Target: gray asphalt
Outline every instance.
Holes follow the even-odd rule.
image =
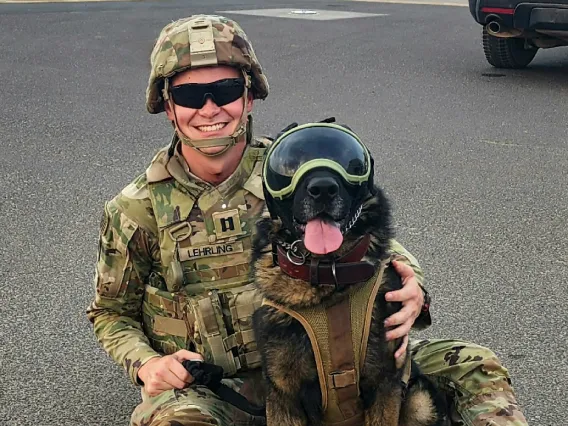
[[[195,0],[189,5],[183,2],[0,5],[0,76],[2,83],[0,126],[0,224],[1,234],[0,305],[0,425],[126,425],[139,396],[124,374],[98,347],[84,313],[91,298],[98,225],[104,203],[146,167],[155,150],[167,143],[171,129],[164,116],[152,116],[145,112],[144,96],[151,45],[164,23],[191,13],[274,7],[292,7],[382,13],[388,16],[321,22],[234,15],[250,35],[272,85],[268,100],[254,104],[258,133],[274,133],[290,122],[321,119],[333,115],[359,132],[375,154],[378,178],[394,205],[398,239],[421,260],[433,298],[434,326],[419,336],[467,339],[493,348],[510,370],[514,384],[531,425],[564,425],[568,416],[567,356],[568,200],[566,194],[568,162],[568,48],[539,52],[529,70],[500,72],[486,64],[481,48],[480,31],[466,8],[324,1],[295,2]]]

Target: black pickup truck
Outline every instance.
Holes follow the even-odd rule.
[[[568,46],[568,0],[504,0],[469,0],[469,8],[474,19],[483,26],[483,47],[487,61],[496,68],[524,68],[532,61],[539,48],[549,48],[561,46]]]

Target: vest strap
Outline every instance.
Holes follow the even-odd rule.
[[[259,351],[252,351],[254,352],[249,352],[245,354],[239,355],[239,359],[241,363],[241,365],[245,366],[249,368],[254,368],[260,365],[261,359],[261,355]]]
[[[158,332],[165,333],[185,338],[189,338],[189,332],[186,324],[184,320],[161,316],[156,314],[153,318],[153,331]]]
[[[204,325],[206,329],[206,333],[209,335],[220,335],[220,333],[217,321],[212,303],[210,298],[203,298],[198,302],[202,315]]]

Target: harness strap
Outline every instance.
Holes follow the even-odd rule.
[[[391,260],[390,258],[382,261],[379,269],[379,273],[372,290],[367,304],[365,319],[363,330],[362,342],[360,360],[361,358],[361,365],[363,365],[366,358],[367,349],[373,310],[377,294],[383,282],[384,272],[387,266]]]
[[[365,424],[365,421],[364,412],[361,412],[361,413],[353,417],[340,421],[331,423],[329,422],[323,422],[321,423],[325,426],[360,426]]]
[[[328,324],[330,356],[331,360],[331,371],[328,382],[328,386],[335,390],[340,411],[344,418],[348,419],[362,412],[359,396],[358,379],[355,367],[355,358],[353,349],[351,319],[350,302],[349,298],[345,298],[343,301],[326,309]]]
[[[372,319],[372,315],[374,307],[374,303],[378,292],[383,282],[384,273],[387,267],[391,262],[392,260],[396,259],[397,255],[392,255],[390,258],[383,260],[380,266],[380,271],[368,301],[365,318],[362,341],[361,352],[361,365],[364,365],[364,360],[366,359],[366,355],[370,330],[370,326]],[[404,357],[406,358],[400,360],[400,362],[405,363],[402,381],[405,386],[408,385],[411,374],[411,360],[409,356]],[[398,364],[397,360],[397,367],[401,367]]]
[[[320,387],[322,395],[322,408],[324,412],[327,407],[327,389],[322,357],[317,344],[317,338],[312,328],[305,318],[296,312],[269,299],[264,299],[262,304],[270,306],[291,316],[300,322],[306,331],[311,342],[314,353],[317,368]]]

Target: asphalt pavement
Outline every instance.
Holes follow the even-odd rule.
[[[0,424],[13,426],[52,425],[125,425],[140,395],[121,370],[100,350],[84,312],[93,295],[92,279],[102,205],[145,168],[156,150],[167,143],[172,129],[164,117],[147,114],[144,101],[152,43],[165,23],[192,13],[219,12],[237,19],[249,34],[270,81],[271,93],[266,101],[254,103],[257,133],[274,133],[292,121],[302,122],[335,116],[358,132],[370,146],[376,161],[376,177],[393,203],[398,239],[420,259],[433,300],[434,325],[419,337],[461,338],[492,347],[512,373],[513,383],[531,426],[562,426],[568,417],[568,343],[568,269],[567,192],[568,148],[568,48],[540,51],[528,70],[499,71],[486,64],[481,47],[481,30],[464,7],[340,1],[196,0],[155,2],[0,4],[0,171],[0,255]],[[374,14],[370,16],[323,20],[298,19],[234,13],[235,10],[296,8]]]

